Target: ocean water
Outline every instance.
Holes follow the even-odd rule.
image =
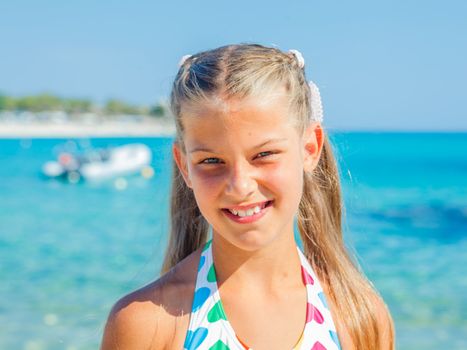
[[[157,278],[166,241],[171,163],[171,138],[101,138],[97,139],[0,139],[0,349],[50,350],[96,349],[99,345],[106,318],[113,303],[124,294]],[[363,269],[387,302],[395,322],[397,349],[467,349],[467,134],[389,133],[333,133],[331,137],[340,166],[346,210],[345,229],[346,241],[354,251]],[[70,184],[44,179],[40,174],[41,165],[61,149],[118,145],[131,142],[143,142],[153,150],[155,175],[149,180],[136,176],[117,181]]]

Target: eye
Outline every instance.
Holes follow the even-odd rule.
[[[271,151],[265,151],[263,152],[258,153],[257,158],[264,158],[273,154],[275,153]]]
[[[211,157],[209,158],[207,158],[199,162],[201,164],[217,164],[221,162],[219,158]]]

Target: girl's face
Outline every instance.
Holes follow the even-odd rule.
[[[212,227],[214,235],[219,235],[226,241],[242,249],[250,251],[261,248],[279,237],[286,235],[293,237],[293,221],[302,195],[303,171],[312,171],[318,162],[322,144],[323,135],[319,123],[310,124],[303,138],[299,135],[288,114],[287,101],[282,96],[260,105],[250,101],[229,100],[223,103],[223,107],[204,106],[196,111],[185,112],[183,119],[185,152],[175,144],[173,149],[175,159],[187,184],[193,191],[200,211]]]

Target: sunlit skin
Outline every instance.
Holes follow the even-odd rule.
[[[288,111],[285,97],[281,96],[259,106],[252,101],[229,100],[224,107],[210,106],[193,111],[185,110],[183,118],[184,134],[184,145],[173,145],[174,157],[188,186],[192,189],[201,212],[213,228],[213,252],[220,293],[229,321],[241,339],[255,349],[278,349],[291,348],[299,338],[305,324],[306,292],[300,273],[300,264],[293,233],[293,223],[301,197],[304,171],[313,171],[317,164],[322,146],[323,132],[318,122],[310,124],[303,136],[299,134]],[[237,223],[225,212],[225,208],[245,209],[253,204],[272,201],[258,220],[248,223]]]

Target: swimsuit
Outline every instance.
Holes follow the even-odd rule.
[[[199,263],[190,321],[184,344],[184,350],[252,350],[237,337],[231,325],[228,321],[220,298],[212,255],[212,238],[204,246]],[[334,324],[321,286],[308,261],[297,245],[297,248],[301,262],[302,279],[306,287],[307,293],[306,324],[299,340],[292,350],[337,350],[341,349]]]

